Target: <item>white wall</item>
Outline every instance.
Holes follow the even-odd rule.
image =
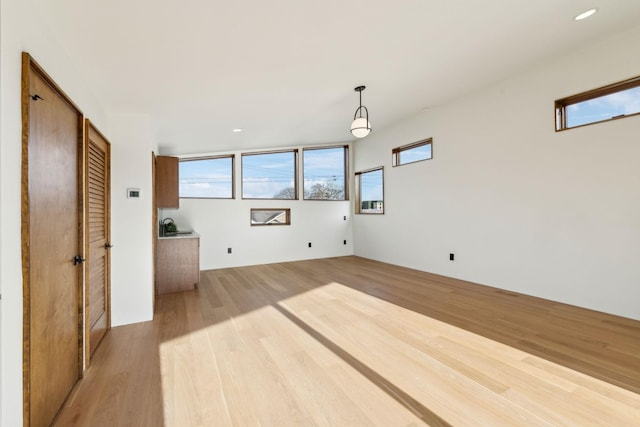
[[[2,300],[2,276],[3,266],[2,259],[3,245],[0,243],[0,384],[4,383],[2,379],[2,361],[3,357],[1,349],[3,341],[2,339],[3,335],[2,330],[3,319]],[[2,222],[3,213],[1,208],[2,204],[2,182],[4,181],[1,172],[0,175],[0,234],[1,236],[3,220]],[[3,21],[2,17],[3,5],[3,0],[0,0],[0,53],[1,51],[3,31],[1,30]],[[2,418],[3,388],[5,387],[0,386],[0,424],[1,426],[3,417]],[[3,119],[2,116],[2,102],[0,102],[0,140],[1,138],[1,132]],[[2,81],[3,71],[3,61],[1,56],[0,58],[0,82]],[[4,99],[3,95],[2,84],[0,84],[0,99]],[[2,145],[0,142],[0,165],[2,165],[2,151],[1,147]]]
[[[27,0],[2,0],[0,14],[0,44],[0,90],[2,94],[0,112],[0,160],[1,164],[0,197],[0,250],[2,254],[0,261],[0,289],[2,293],[0,327],[2,328],[0,350],[2,360],[1,369],[1,415],[0,424],[4,426],[22,426],[22,281],[21,266],[21,202],[20,197],[21,185],[21,52],[27,50],[69,96],[102,130],[105,126],[105,116],[100,106],[92,96],[90,90],[84,86],[83,76],[76,72],[73,60],[56,47],[55,34],[42,20],[37,9]]]
[[[111,191],[111,241],[114,246],[111,250],[112,275],[111,280],[112,326],[116,326],[151,320],[153,316],[153,252],[152,245],[154,228],[152,224],[152,152],[155,148],[152,137],[151,121],[149,116],[140,114],[109,114],[111,142],[111,168],[112,172]],[[127,188],[140,188],[140,199],[127,199]]]
[[[638,28],[584,49],[447,105],[427,110],[384,132],[376,133],[356,143],[355,170],[385,165],[385,216],[356,216],[354,223],[355,254],[365,257],[463,279],[633,318],[640,319],[640,171],[638,160],[640,156],[640,116],[559,132],[554,131],[554,100],[638,75],[640,71],[640,56],[633,54],[640,44],[640,32]],[[391,168],[391,148],[425,138],[434,137],[433,160]],[[455,253],[456,261],[448,261],[449,252]]]
[[[175,220],[180,229],[193,229],[200,234],[200,264],[202,270],[230,267],[349,255],[353,255],[352,205],[350,201],[323,201],[241,200],[240,170],[241,164],[241,153],[236,151],[236,200],[196,199],[180,199],[180,209],[160,209],[159,219],[170,217]],[[250,208],[291,208],[291,226],[250,226]],[[227,248],[232,248],[232,254],[227,253]],[[312,243],[312,248],[308,247],[308,242]],[[298,179],[301,184],[302,175]]]

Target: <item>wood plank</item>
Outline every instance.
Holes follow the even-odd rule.
[[[137,425],[193,426],[216,425],[226,426],[341,425],[357,426],[482,425],[535,426],[570,425],[636,425],[640,417],[640,398],[635,388],[640,376],[638,354],[608,348],[611,343],[631,350],[640,344],[640,322],[516,294],[355,257],[346,257],[204,271],[200,283],[195,291],[158,295],[155,316],[142,336],[139,324],[116,328],[97,352],[92,369],[101,374],[101,380],[79,382],[77,396],[62,412],[58,425],[119,425],[123,413],[131,414]],[[150,391],[150,402],[141,403],[130,389]],[[523,338],[541,347],[532,353],[518,347]],[[122,341],[131,346],[122,356],[113,351]],[[596,378],[613,374],[618,374],[618,385]],[[131,355],[147,353],[149,359],[139,362]],[[591,375],[578,371],[587,362],[592,368]],[[573,347],[556,345],[563,341],[581,343]],[[138,384],[117,375],[126,371]],[[118,390],[118,402],[109,399]],[[597,329],[591,338],[588,332],[593,326]]]

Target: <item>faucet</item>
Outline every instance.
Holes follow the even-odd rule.
[[[166,218],[162,220],[161,230],[163,235],[166,233],[176,233],[177,231],[177,227],[174,220],[171,218]]]

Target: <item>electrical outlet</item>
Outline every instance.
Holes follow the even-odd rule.
[[[449,255],[449,259],[450,261],[454,261],[454,253],[450,253]]]
[[[232,252],[232,248],[228,248],[228,254],[231,254]]]
[[[344,240],[343,243],[345,246],[347,244],[347,240]]]
[[[343,217],[343,221],[344,219],[346,221],[347,218],[346,215]]]
[[[308,244],[309,249],[310,248],[312,247],[312,243],[310,241]]]

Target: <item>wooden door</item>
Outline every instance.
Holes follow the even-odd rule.
[[[22,87],[23,113],[22,228],[22,243],[24,295],[24,425],[37,427],[50,425],[62,404],[81,375],[82,345],[81,285],[83,276],[82,253],[82,114],[28,54],[23,54],[23,83]]]
[[[91,356],[110,327],[110,172],[110,144],[88,119],[85,123],[86,159],[85,180],[87,184],[85,190],[86,228],[87,232],[86,247],[87,262],[86,269],[87,273],[85,291],[85,330],[87,331],[86,340],[85,367],[89,366]]]

